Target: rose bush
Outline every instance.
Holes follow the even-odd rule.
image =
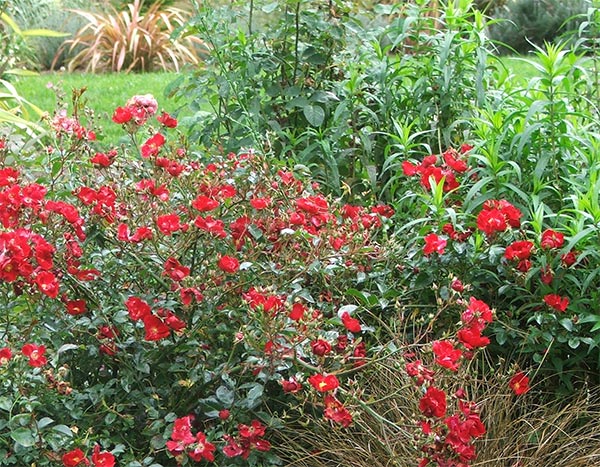
[[[201,460],[230,465],[279,462],[268,440],[269,430],[283,426],[286,400],[300,395],[325,417],[341,427],[350,426],[355,395],[346,380],[365,363],[369,328],[366,316],[345,292],[350,286],[366,287],[365,276],[378,268],[383,255],[376,239],[388,228],[393,211],[387,206],[361,207],[326,198],[315,183],[306,183],[290,169],[275,166],[253,151],[208,157],[187,144],[173,117],[159,112],[153,96],[137,96],[114,111],[113,124],[122,125],[132,144],[98,151],[96,137],[102,129],[92,129],[76,93],[74,113],[59,110],[49,121],[53,137],[42,154],[18,155],[3,147],[0,174],[1,250],[0,273],[6,320],[2,334],[2,372],[0,464],[131,466],[190,465]]]
[[[510,357],[518,353],[526,364],[540,365],[540,369],[570,391],[577,382],[576,375],[562,373],[565,368],[584,370],[580,381],[597,377],[599,366],[592,350],[600,344],[598,314],[588,306],[596,300],[598,263],[597,242],[592,238],[594,206],[580,205],[576,211],[567,205],[559,214],[551,213],[542,203],[534,210],[536,197],[524,194],[508,199],[496,197],[506,191],[489,173],[488,161],[471,146],[464,145],[458,150],[450,149],[441,154],[403,161],[403,171],[407,182],[405,200],[412,200],[414,210],[421,214],[398,230],[408,241],[399,245],[402,264],[411,266],[401,268],[401,282],[410,284],[415,301],[425,308],[445,300],[456,290],[467,290],[500,311],[498,318],[491,326],[492,346],[495,353]],[[431,323],[438,332],[444,332],[452,323],[439,312],[428,316],[423,314],[418,318]]]

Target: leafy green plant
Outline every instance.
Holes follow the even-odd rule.
[[[535,46],[540,47],[547,43],[556,43],[570,31],[577,29],[581,21],[580,17],[585,11],[589,0],[575,0],[568,2],[563,2],[559,0],[516,0],[506,3],[503,7],[492,10],[495,21],[490,25],[490,38],[497,43],[500,51],[506,53],[525,53],[534,50]]]
[[[36,66],[35,56],[27,39],[34,37],[60,37],[65,36],[65,34],[47,29],[21,29],[12,17],[7,12],[0,10],[0,36],[2,39],[2,50],[0,50],[0,78],[5,78],[7,74],[26,74],[27,72],[21,68],[27,66]]]
[[[317,180],[337,194],[348,191],[357,197],[374,196],[386,199],[393,174],[386,159],[392,152],[395,128],[410,122],[419,137],[417,143],[436,147],[454,140],[463,129],[473,101],[479,103],[484,99],[487,79],[483,16],[472,8],[471,1],[452,2],[440,9],[441,16],[433,15],[429,2],[379,9],[381,16],[355,16],[344,2],[334,2],[332,11],[323,10],[316,2],[304,1],[257,2],[233,10],[206,4],[192,23],[192,29],[212,47],[207,60],[208,68],[176,84],[179,96],[191,105],[196,117],[186,121],[192,138],[198,138],[208,147],[215,145],[234,150],[245,145],[265,147],[279,160],[291,159],[309,168]],[[269,27],[261,27],[260,16],[264,11],[272,15]]]
[[[136,0],[128,5],[126,9],[119,11],[112,8],[110,13],[97,13],[80,10],[72,10],[85,20],[86,24],[78,31],[73,39],[68,40],[60,50],[73,51],[80,48],[83,49],[70,59],[67,66],[69,70],[80,69],[93,72],[100,71],[127,71],[178,70],[185,64],[199,64],[199,53],[204,43],[190,36],[175,38],[176,32],[182,30],[188,16],[185,11],[174,7],[163,8],[160,2],[153,3],[146,11],[142,12],[143,0]]]

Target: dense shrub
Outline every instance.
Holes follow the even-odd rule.
[[[158,103],[150,96],[137,96],[116,110],[112,119],[126,129],[133,143],[131,148],[94,151],[95,131],[87,127],[77,92],[72,116],[60,109],[49,122],[54,138],[47,150],[26,160],[2,142],[0,180],[2,262],[0,272],[6,313],[2,338],[1,465],[34,462],[49,466],[61,455],[65,466],[95,449],[92,456],[117,456],[120,465],[168,465],[170,456],[187,466],[193,458],[212,460],[214,445],[219,445],[218,458],[275,461],[264,431],[284,423],[286,394],[302,392],[316,407],[331,404],[325,416],[345,427],[353,417],[343,404],[353,402],[354,390],[346,383],[367,357],[368,328],[358,306],[346,301],[346,288],[365,281],[383,254],[374,239],[394,212],[382,205],[368,209],[327,199],[315,184],[304,183],[284,167],[273,166],[251,151],[207,158],[172,132],[178,121],[163,112],[154,119]]]
[[[542,46],[546,43],[556,43],[566,34],[576,30],[582,21],[581,17],[585,12],[590,3],[588,0],[575,0],[567,2],[556,0],[513,0],[500,7],[493,8],[492,13],[495,22],[490,25],[490,38],[497,43],[500,52],[507,53],[525,53],[533,50],[535,46]]]
[[[485,25],[481,13],[473,10],[467,2],[442,8],[439,15],[431,15],[430,1],[379,9],[381,16],[357,15],[347,2],[333,2],[330,10],[322,8],[321,2],[281,0],[277,2],[243,2],[233,9],[206,2],[192,21],[191,30],[210,46],[206,70],[200,70],[178,84],[177,94],[196,114],[184,123],[190,127],[190,137],[200,140],[207,147],[223,147],[227,150],[246,145],[265,148],[276,159],[290,159],[309,168],[317,180],[338,195],[347,190],[360,198],[369,195],[384,199],[392,197],[394,188],[388,183],[397,169],[398,157],[389,157],[402,148],[395,137],[402,127],[414,137],[413,146],[435,148],[455,143],[472,108],[472,102],[482,103],[487,85]],[[261,23],[265,13],[269,15],[268,27]]]

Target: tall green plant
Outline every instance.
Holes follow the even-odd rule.
[[[433,12],[434,2],[424,1],[404,6],[379,8],[380,16],[357,15],[346,2],[334,1],[327,10],[315,1],[291,0],[267,3],[257,0],[233,9],[220,9],[205,3],[192,23],[192,28],[211,47],[206,69],[177,84],[180,97],[188,101],[197,114],[188,122],[193,138],[199,138],[206,146],[218,145],[229,151],[249,144],[265,147],[278,159],[291,159],[310,168],[317,179],[335,192],[351,191],[355,195],[388,196],[389,180],[395,176],[387,159],[393,153],[395,126],[410,123],[421,136],[416,143],[439,147],[459,139],[472,105],[484,99],[486,87],[486,44],[483,16],[473,9],[470,0],[452,1],[443,7],[439,19]],[[269,14],[269,24],[266,28],[261,19]]]

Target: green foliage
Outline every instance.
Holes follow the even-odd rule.
[[[265,147],[278,159],[292,159],[310,169],[317,180],[337,194],[348,191],[357,196],[389,197],[390,181],[395,176],[386,158],[393,150],[395,127],[410,124],[420,135],[417,143],[437,147],[455,139],[473,103],[482,102],[486,87],[486,43],[482,14],[471,9],[471,2],[450,2],[439,18],[432,16],[429,2],[398,7],[379,7],[376,16],[356,15],[344,1],[332,2],[332,9],[323,9],[319,2],[282,0],[278,2],[247,2],[235,9],[223,8],[206,3],[192,21],[192,29],[210,46],[206,68],[178,84],[178,95],[190,103],[196,115],[185,122],[191,129],[190,136],[201,140],[206,147],[218,146],[228,150],[250,145]],[[270,14],[268,28],[262,25],[261,15]]]
[[[13,84],[20,95],[29,102],[34,102],[41,111],[52,114],[57,107],[68,109],[71,94],[74,89],[88,88],[83,99],[87,102],[94,102],[94,126],[98,126],[97,139],[107,146],[117,146],[125,139],[122,130],[109,122],[114,110],[115,102],[125,102],[131,95],[130,89],[135,88],[140,94],[151,94],[155,96],[163,96],[167,84],[176,78],[172,73],[157,72],[140,74],[118,74],[64,73],[47,73],[34,76],[19,77]],[[172,113],[178,108],[172,99],[161,99],[162,110]],[[187,115],[186,111],[182,110],[179,115],[183,117]]]
[[[559,0],[515,0],[493,10],[493,16],[495,20],[490,26],[490,38],[498,44],[500,52],[509,53],[524,53],[534,50],[535,46],[542,46],[545,42],[554,43],[567,33],[578,29],[581,20],[580,16],[585,13],[590,0],[574,0],[566,2]]]
[[[24,20],[13,15],[14,11],[16,16],[25,11],[31,11],[19,3],[11,4],[11,7],[4,12],[0,8],[0,36],[3,44],[0,53],[0,77],[5,77],[6,74],[25,74],[24,68],[36,68],[38,64],[32,41],[38,38],[57,38],[64,37],[66,34],[46,28],[35,27],[31,28],[22,26]]]

